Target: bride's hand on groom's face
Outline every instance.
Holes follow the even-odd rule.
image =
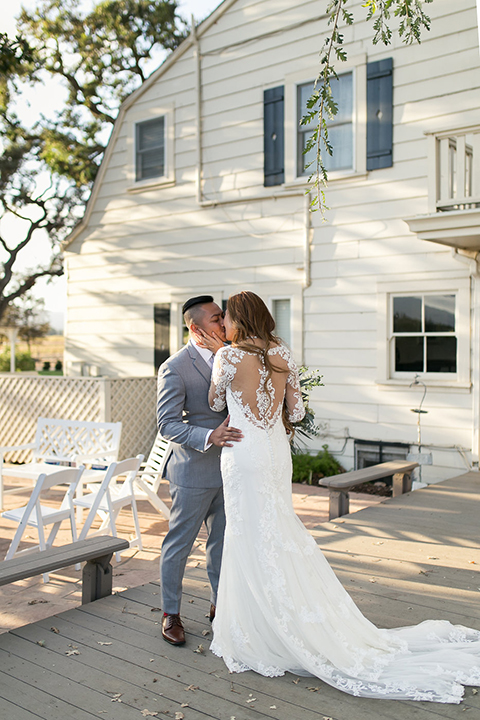
[[[229,426],[230,416],[228,415],[224,422],[215,429],[211,434],[209,438],[209,442],[219,447],[233,447],[232,442],[240,442],[244,436],[241,430]]]
[[[203,347],[208,349],[215,354],[221,347],[224,347],[224,342],[213,330],[211,335],[209,335],[202,329],[199,328],[194,331],[195,340],[200,347]]]

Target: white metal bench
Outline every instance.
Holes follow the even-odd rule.
[[[411,490],[412,483],[411,478],[411,472],[418,466],[418,462],[398,461],[390,461],[362,469],[328,477],[320,478],[319,485],[329,488],[329,520],[349,513],[349,495],[348,490],[357,485],[367,482],[393,476],[392,495],[396,497]]]
[[[0,509],[3,508],[3,493],[16,493],[31,488],[31,486],[4,490],[3,474],[35,481],[41,473],[52,472],[52,464],[62,465],[99,464],[106,466],[118,458],[122,423],[76,421],[52,418],[38,418],[34,442],[16,446],[0,447]],[[9,468],[7,472],[4,471],[4,454],[11,452],[30,449],[33,453],[33,462]],[[88,469],[83,477],[83,481],[88,481]]]

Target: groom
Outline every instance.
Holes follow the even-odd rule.
[[[186,561],[203,522],[207,528],[206,558],[207,570],[211,586],[210,621],[214,618],[225,525],[225,519],[220,461],[221,447],[242,439],[241,431],[228,426],[226,412],[220,413],[210,410],[208,403],[208,392],[214,353],[202,346],[201,331],[213,337],[221,344],[225,341],[225,334],[222,311],[209,294],[191,298],[185,302],[182,309],[190,337],[188,344],[164,362],[159,369],[157,414],[158,428],[163,437],[174,442],[173,449],[165,469],[165,476],[169,481],[172,502],[168,532],[163,542],[160,565],[163,616],[162,625],[162,636],[168,642],[175,645],[185,644],[185,632],[179,615],[182,591],[182,584]],[[224,421],[218,426],[219,418]]]

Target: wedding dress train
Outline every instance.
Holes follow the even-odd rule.
[[[460,703],[465,685],[480,685],[480,632],[440,620],[429,620],[414,626],[380,630],[364,617],[335,575],[317,544],[296,515],[292,506],[290,449],[281,415],[284,396],[293,422],[302,418],[303,410],[297,372],[287,348],[277,345],[269,350],[270,359],[287,367],[288,375],[276,372],[263,391],[267,373],[258,356],[233,347],[224,348],[216,355],[210,401],[213,409],[222,409],[227,403],[231,425],[243,430],[244,440],[222,450],[222,466],[227,524],[211,650],[222,658],[231,672],[253,670],[265,676],[279,676],[288,671],[297,675],[312,675],[352,695],[375,698],[426,700],[447,703]]]

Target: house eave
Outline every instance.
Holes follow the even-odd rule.
[[[405,219],[410,231],[415,233],[420,239],[444,245],[453,248],[474,251],[480,251],[480,207],[466,210],[457,210],[445,212],[438,212],[433,214],[417,216]]]
[[[126,98],[120,107],[110,138],[89,198],[86,205],[84,216],[67,237],[61,243],[62,250],[66,250],[69,246],[86,228],[110,159],[111,154],[126,112],[183,54],[191,48],[194,43],[191,34],[167,57],[160,67],[147,78],[138,89]],[[199,39],[237,0],[225,0],[194,30]]]

